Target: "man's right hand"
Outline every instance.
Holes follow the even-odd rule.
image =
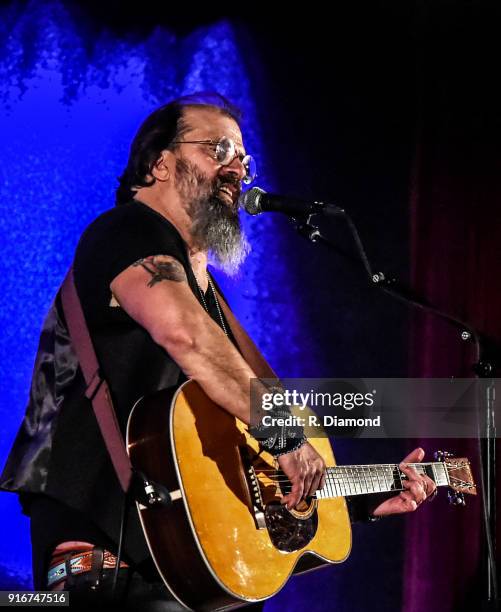
[[[325,484],[325,462],[310,443],[306,442],[297,450],[278,457],[279,466],[291,482],[292,488],[289,494],[284,496],[281,500],[281,504],[286,504],[289,510],[293,508],[303,499],[309,496],[313,496],[317,490],[323,488]]]

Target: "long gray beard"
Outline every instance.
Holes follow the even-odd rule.
[[[201,174],[197,167],[185,160],[178,160],[176,166],[176,182],[186,204],[188,214],[192,220],[191,234],[196,247],[209,251],[211,262],[230,276],[235,276],[251,249],[250,245],[242,229],[238,211],[238,207],[231,208],[215,194],[222,183],[218,179],[214,184]]]

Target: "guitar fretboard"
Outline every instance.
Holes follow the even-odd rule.
[[[359,465],[337,466],[327,468],[324,488],[317,491],[316,498],[323,499],[344,496],[350,496],[393,491],[400,491],[404,489],[403,482],[406,477],[397,464],[377,464],[373,465]],[[409,464],[419,473],[428,475],[439,486],[448,486],[447,470],[445,464],[441,462],[432,463],[423,463]]]

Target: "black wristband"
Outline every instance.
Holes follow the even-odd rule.
[[[275,406],[271,410],[267,411],[265,416],[269,416],[273,424],[264,424],[262,421],[257,425],[250,428],[250,432],[259,442],[261,447],[275,457],[295,451],[303,445],[306,441],[303,427],[295,421],[295,417],[291,413],[287,405],[282,406]],[[279,387],[270,387],[270,391],[280,394],[283,393],[283,389]]]
[[[307,437],[303,434],[299,439],[293,437],[285,439],[287,440],[283,448],[274,447],[267,451],[276,458],[280,456],[284,455],[297,450],[303,446],[307,441]]]

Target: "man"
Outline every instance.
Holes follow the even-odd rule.
[[[207,100],[188,96],[160,108],[147,118],[135,137],[117,195],[117,206],[96,219],[81,236],[74,260],[75,284],[104,378],[108,381],[122,432],[134,401],[161,388],[178,385],[188,378],[196,380],[211,400],[246,423],[250,421],[249,380],[263,373],[253,370],[235,342],[236,321],[230,326],[219,301],[215,285],[207,270],[208,253],[225,272],[235,272],[249,249],[240,227],[238,200],[243,182],[249,183],[254,176],[253,160],[246,154],[236,112],[224,99],[214,96]],[[19,492],[25,511],[30,514],[35,588],[65,589],[98,598],[109,590],[119,537],[122,494],[88,400],[84,396],[84,382],[71,343],[58,295],[43,327],[27,413],[0,481],[2,489]],[[153,566],[133,505],[128,511],[119,592],[126,593],[131,606],[164,600],[166,609],[177,609]],[[281,500],[291,508],[323,485],[324,462],[304,437],[263,441],[292,483],[292,491]],[[415,510],[436,488],[431,480],[404,466],[407,490],[390,498],[373,500],[373,517]],[[403,461],[420,461],[424,453],[418,448]],[[86,568],[71,566],[84,555],[88,562]],[[64,579],[53,573],[62,563]]]

